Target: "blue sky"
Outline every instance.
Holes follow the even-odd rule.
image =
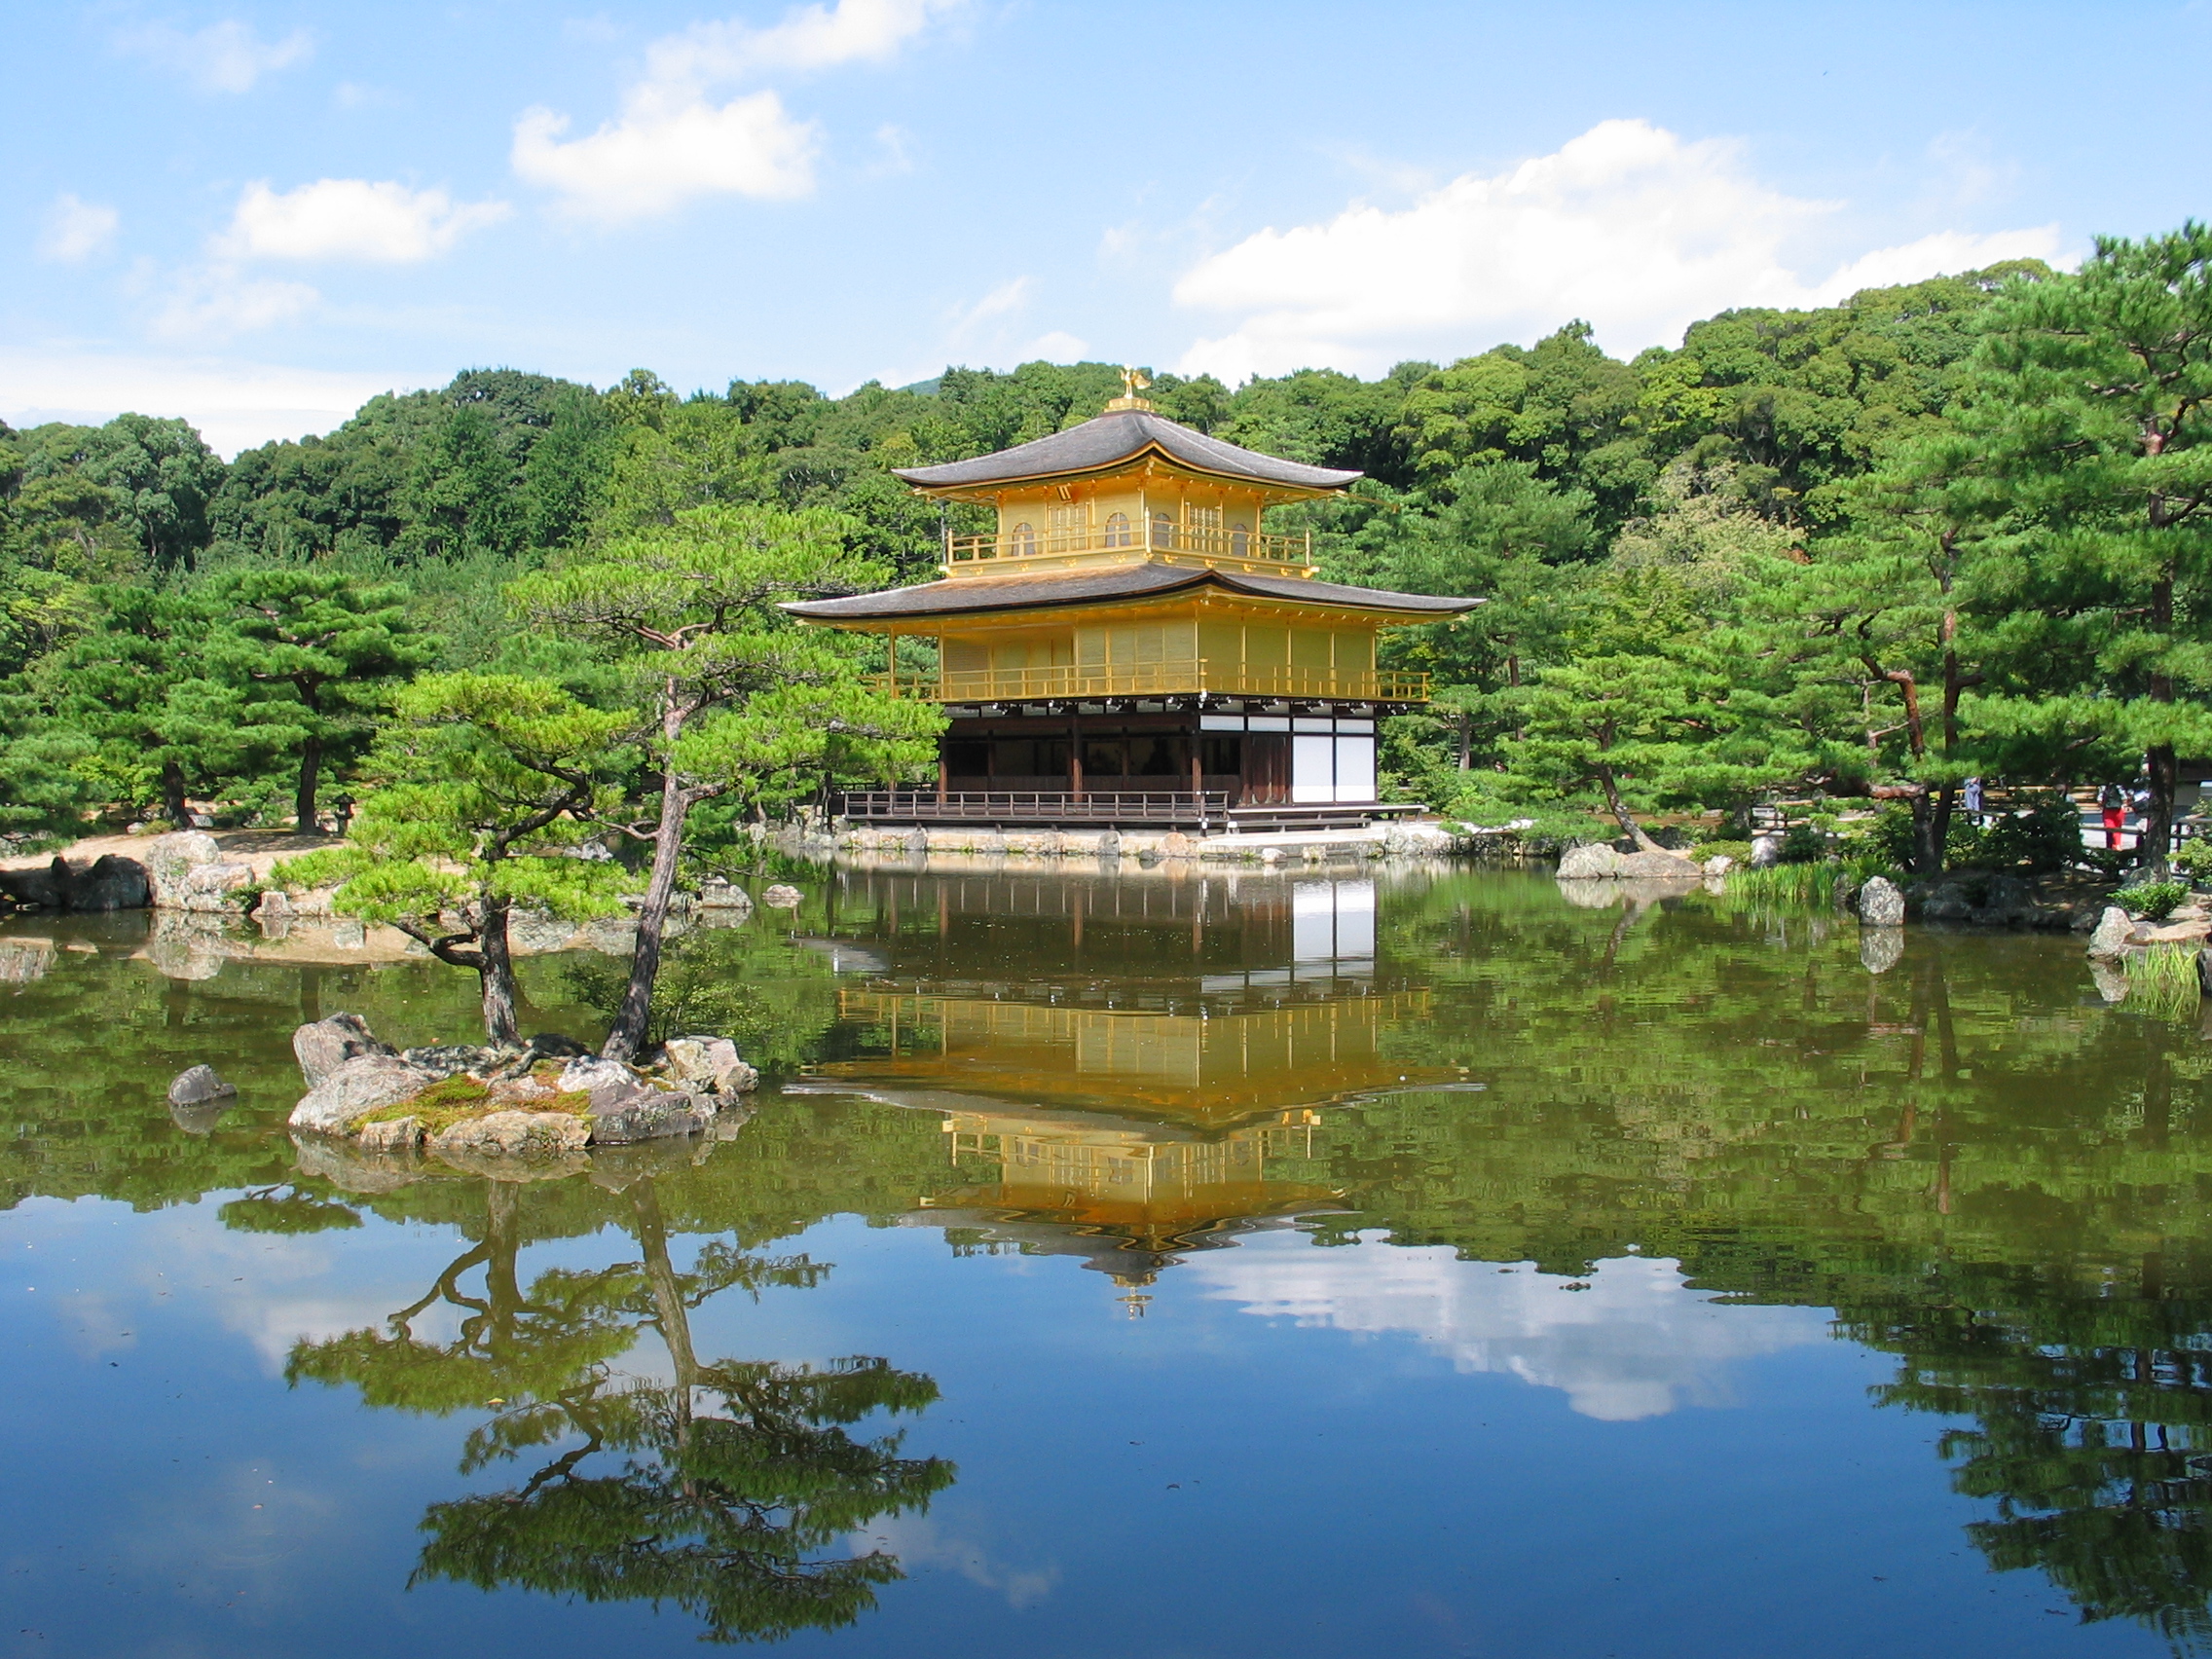
[[[99,418],[125,408],[193,417],[221,449],[328,427],[374,390],[441,383],[461,366],[512,365],[602,383],[644,365],[682,388],[791,376],[832,389],[924,378],[943,366],[1088,356],[1240,377],[1316,364],[1371,375],[1407,356],[1449,359],[1586,316],[1616,352],[1677,340],[1684,322],[1732,304],[1821,303],[1859,287],[2027,252],[2071,262],[2098,232],[2145,235],[2212,209],[2193,110],[2156,66],[2195,62],[2212,43],[2204,5],[2046,4],[1072,5],[1041,0],[828,0],[818,6],[638,4],[69,5],[0,0],[11,164],[0,175],[0,419]]]

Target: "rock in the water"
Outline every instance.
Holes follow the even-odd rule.
[[[71,873],[65,859],[56,855],[47,866],[21,870],[0,870],[0,894],[19,904],[45,909],[59,910],[66,908]]]
[[[167,1088],[167,1101],[172,1106],[197,1106],[220,1099],[236,1098],[236,1087],[221,1078],[209,1065],[198,1064],[179,1074]]]
[[[357,1145],[363,1152],[397,1152],[411,1149],[423,1139],[424,1133],[420,1119],[411,1115],[400,1118],[375,1121],[362,1125],[356,1138]]]
[[[596,1145],[617,1145],[698,1132],[706,1127],[714,1113],[689,1093],[648,1088],[617,1099],[605,1108],[594,1105],[591,1115],[590,1140]]]
[[[711,1080],[713,1088],[719,1095],[729,1096],[751,1092],[758,1088],[759,1075],[756,1069],[740,1058],[733,1065],[719,1073]]]
[[[1572,847],[1563,855],[1557,873],[1559,878],[1569,880],[1617,878],[1620,874],[1621,855],[1607,844],[1596,843]]]
[[[499,1070],[521,1055],[521,1049],[461,1044],[419,1047],[401,1051],[401,1056],[410,1063],[442,1076],[450,1076],[465,1072],[482,1077]]]
[[[1735,861],[1729,855],[1714,855],[1704,862],[1703,868],[1706,874],[1714,876],[1724,876],[1734,866]]]
[[[767,907],[793,909],[798,907],[803,901],[803,894],[796,888],[788,884],[778,883],[767,888],[760,897],[760,903]]]
[[[396,1051],[375,1038],[363,1017],[348,1013],[340,1013],[295,1029],[293,1049],[307,1086],[313,1089],[347,1061],[361,1055],[391,1055]]]
[[[2103,911],[2087,944],[2087,954],[2093,958],[2115,962],[2124,953],[2134,922],[2125,910],[2117,905],[2108,905]]]
[[[688,1036],[670,1039],[663,1047],[669,1077],[678,1084],[709,1083],[742,1062],[735,1045],[726,1038],[708,1036]]]
[[[67,908],[81,912],[101,912],[146,908],[151,901],[147,868],[137,861],[110,854],[98,858],[86,871],[71,878],[66,897]]]
[[[1875,876],[1868,879],[1859,892],[1857,903],[1859,917],[1863,925],[1869,928],[1900,928],[1905,920],[1905,903],[1901,891],[1885,877]]]
[[[1668,852],[1646,850],[1628,855],[1619,855],[1615,872],[1620,879],[1629,880],[1689,883],[1697,880],[1701,872],[1692,861]]]
[[[594,1111],[633,1093],[642,1092],[649,1087],[632,1067],[618,1061],[589,1054],[571,1059],[556,1081],[556,1088],[564,1092],[581,1092],[589,1095]]]
[[[1860,954],[1862,965],[1869,974],[1879,975],[1895,967],[1901,959],[1904,947],[1904,931],[1899,927],[1869,926],[1861,930]]]
[[[1748,862],[1751,868],[1762,868],[1773,867],[1781,863],[1783,848],[1783,837],[1776,834],[1761,834],[1753,837]]]
[[[292,1127],[325,1133],[350,1132],[361,1118],[380,1108],[414,1098],[442,1078],[389,1053],[361,1053],[346,1060],[320,1080],[295,1107],[288,1122]]]
[[[431,1138],[426,1143],[432,1152],[479,1152],[512,1156],[544,1155],[580,1150],[592,1132],[585,1120],[571,1113],[507,1110],[461,1121]]]
[[[229,895],[250,886],[254,879],[250,865],[224,861],[219,844],[209,835],[197,831],[185,831],[157,837],[147,845],[143,864],[154,907],[207,912],[229,911],[236,907]]]
[[[267,928],[283,925],[293,919],[294,911],[290,896],[280,889],[268,889],[262,893],[252,911],[253,918]]]
[[[753,909],[753,900],[745,891],[720,878],[707,879],[702,885],[697,903],[703,908],[749,910]]]
[[[26,984],[43,977],[52,968],[56,956],[55,944],[51,939],[18,937],[0,940],[0,984]]]

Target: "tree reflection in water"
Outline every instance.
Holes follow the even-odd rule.
[[[492,1404],[498,1413],[468,1435],[461,1473],[551,1455],[518,1486],[431,1504],[422,1526],[429,1535],[414,1576],[609,1601],[671,1603],[700,1619],[708,1641],[769,1640],[849,1624],[875,1604],[874,1588],[904,1576],[896,1556],[825,1554],[879,1518],[925,1507],[957,1472],[945,1459],[901,1457],[902,1433],[857,1438],[851,1428],[877,1413],[918,1412],[938,1398],[932,1380],[864,1356],[814,1367],[696,1357],[689,1314],[721,1291],[812,1286],[829,1269],[804,1257],[764,1258],[710,1241],[686,1272],[677,1270],[651,1178],[627,1193],[641,1259],[587,1272],[551,1269],[522,1289],[516,1264],[522,1242],[516,1183],[486,1179],[484,1240],[452,1262],[422,1300],[393,1315],[386,1332],[363,1330],[294,1347],[287,1377],[358,1386],[368,1404],[441,1414]],[[612,1369],[648,1326],[663,1341],[673,1381],[664,1382]],[[436,1304],[461,1311],[459,1334],[444,1346],[417,1337],[412,1324]],[[472,1295],[462,1282],[481,1266],[484,1289]]]

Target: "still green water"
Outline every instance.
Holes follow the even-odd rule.
[[[734,1030],[772,1076],[750,1120],[717,1137],[514,1170],[368,1157],[288,1136],[294,1024],[348,1008],[405,1044],[467,1036],[472,981],[433,964],[297,966],[148,943],[145,918],[60,922],[0,935],[0,1302],[2,1654],[209,1655],[691,1652],[700,1637],[856,1655],[1218,1656],[1338,1652],[1650,1656],[2158,1653],[2212,1645],[2212,1068],[2195,1020],[2106,1005],[2073,939],[1921,931],[1877,974],[1848,922],[1710,896],[1579,907],[1542,875],[1446,869],[1190,876],[1132,866],[1114,873],[841,868],[811,882],[804,908],[687,937],[666,981],[676,1025]],[[570,956],[524,964],[536,1025],[590,1037],[615,965]],[[171,1118],[166,1080],[206,1060],[240,1088],[220,1116]]]

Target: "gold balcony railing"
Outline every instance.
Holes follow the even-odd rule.
[[[1133,558],[1175,554],[1196,563],[1237,564],[1260,570],[1306,570],[1311,567],[1310,533],[1289,535],[1207,526],[1190,526],[1156,518],[1149,527],[1140,524],[1014,530],[1000,535],[951,537],[946,542],[946,569],[955,574],[975,573],[978,567],[1013,562],[1049,561],[1118,552]]]
[[[1214,663],[1205,658],[1116,665],[1068,665],[880,676],[877,682],[898,696],[937,702],[1003,702],[1078,699],[1104,696],[1204,693],[1273,698],[1310,698],[1419,703],[1429,700],[1429,674],[1393,670],[1347,670]]]

